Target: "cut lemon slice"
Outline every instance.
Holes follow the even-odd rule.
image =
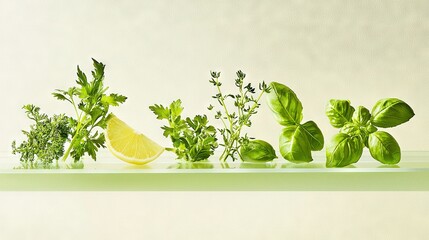
[[[164,148],[147,137],[142,134],[137,132],[129,126],[124,122],[115,116],[116,115],[111,114],[107,123],[107,127],[105,133],[106,144],[111,153],[118,158],[124,161],[129,163],[142,165],[154,160],[164,151]]]

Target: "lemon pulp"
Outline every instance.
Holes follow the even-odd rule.
[[[136,131],[114,115],[112,113],[109,118],[105,132],[106,144],[111,153],[118,158],[124,161],[129,163],[142,165],[154,160],[164,151],[164,148],[144,135]]]

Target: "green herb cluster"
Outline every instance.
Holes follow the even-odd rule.
[[[20,154],[20,160],[23,168],[51,168],[53,163],[55,163],[64,153],[64,145],[71,131],[69,118],[63,114],[50,117],[48,115],[40,113],[40,108],[30,104],[23,107],[29,119],[35,122],[30,125],[30,130],[28,131],[22,130],[23,134],[28,138],[17,146],[16,141],[12,141],[12,154]]]
[[[100,131],[105,129],[110,106],[117,106],[125,102],[126,97],[115,93],[110,94],[106,94],[108,88],[103,85],[105,65],[93,59],[94,72],[92,70],[92,81],[88,81],[86,74],[82,72],[78,65],[77,70],[77,87],[71,87],[67,90],[62,90],[58,89],[52,94],[59,100],[68,102],[72,105],[76,115],[72,120],[72,131],[70,144],[62,159],[65,161],[70,154],[76,163],[87,153],[92,159],[96,160],[96,153],[100,147],[104,147],[105,140],[103,132]]]
[[[246,76],[241,70],[236,73],[235,85],[237,88],[238,92],[234,94],[225,94],[221,91],[220,72],[211,72],[211,78],[209,82],[213,84],[218,93],[211,97],[217,100],[220,106],[220,110],[215,110],[211,104],[208,108],[209,110],[216,111],[215,118],[220,120],[223,124],[223,128],[218,128],[218,130],[222,136],[223,143],[219,145],[225,147],[220,157],[220,161],[224,162],[228,158],[232,158],[233,162],[237,159],[237,155],[242,159],[244,159],[240,155],[240,147],[247,144],[251,139],[246,134],[242,134],[243,126],[250,127],[252,123],[250,119],[252,115],[256,114],[257,110],[260,106],[260,100],[264,93],[270,93],[270,88],[263,81],[259,85],[260,93],[256,97],[256,89],[249,83],[245,84],[244,80]],[[233,112],[226,101],[231,101],[235,107]]]
[[[92,71],[93,80],[89,82],[86,75],[77,67],[77,86],[71,87],[67,90],[56,90],[52,95],[59,100],[68,102],[72,105],[76,115],[75,117],[70,117],[63,114],[59,115],[55,115],[51,118],[44,114],[39,114],[40,108],[30,105],[24,106],[28,117],[35,122],[30,128],[30,132],[22,131],[28,139],[17,147],[16,141],[12,142],[12,149],[14,154],[21,154],[20,159],[24,166],[41,166],[47,168],[51,167],[49,165],[60,158],[65,161],[69,155],[75,160],[72,166],[82,167],[80,160],[87,153],[92,159],[96,160],[96,154],[99,148],[104,146],[105,140],[104,135],[101,131],[105,128],[110,106],[117,106],[125,101],[127,97],[117,94],[105,94],[108,88],[103,85],[104,75],[104,64],[93,59],[94,71]],[[67,149],[63,151],[67,142],[70,142]]]
[[[192,119],[188,117],[184,120],[181,115],[183,111],[182,103],[180,99],[171,103],[169,107],[165,107],[157,104],[149,107],[152,112],[156,115],[159,120],[168,120],[168,126],[161,126],[164,131],[163,135],[170,138],[174,148],[166,148],[166,150],[174,152],[177,156],[177,158],[192,162],[206,160],[212,155],[217,147],[216,130],[212,125],[208,125],[208,119],[206,115],[197,115]]]
[[[309,162],[313,160],[311,153],[311,151],[320,151],[324,145],[324,138],[321,131],[315,122],[309,121],[301,124],[303,117],[303,109],[302,104],[294,92],[288,87],[282,84],[273,81],[270,85],[272,91],[267,96],[267,101],[268,105],[274,114],[276,121],[284,127],[279,139],[280,151],[281,155],[286,159],[292,162],[298,163],[303,162]]]
[[[363,106],[359,106],[356,111],[351,105],[349,100],[330,100],[326,109],[326,114],[329,119],[332,126],[336,128],[341,128],[339,133],[332,138],[326,150],[326,155],[327,159],[326,164],[327,167],[343,167],[355,163],[361,158],[364,146],[368,147],[372,157],[384,164],[395,164],[399,162],[401,158],[401,153],[399,145],[393,136],[386,132],[382,131],[378,131],[377,127],[388,128],[396,126],[406,122],[415,115],[411,107],[403,101],[395,98],[386,98],[378,101],[374,106],[371,112]]]

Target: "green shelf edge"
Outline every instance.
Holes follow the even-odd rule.
[[[210,168],[196,169],[176,169],[180,165],[171,158],[168,158],[169,162],[155,162],[141,167],[128,165],[120,162],[110,163],[91,162],[86,169],[29,170],[17,169],[0,164],[0,191],[429,191],[429,152],[406,152],[402,161],[396,166],[384,166],[367,157],[351,168],[340,168],[328,169],[323,166],[322,156],[315,163],[298,165],[281,160],[270,166],[258,165],[248,165],[244,166],[239,163],[231,164],[232,168],[222,169],[219,163],[214,161],[209,163]]]
[[[43,173],[21,174],[0,174],[0,190],[5,191],[429,191],[429,172],[400,172],[396,173],[386,172],[343,172],[303,173],[295,172],[289,173],[271,172],[267,173],[259,172],[247,173],[193,173],[189,174],[181,173],[102,173],[80,174],[49,174]]]

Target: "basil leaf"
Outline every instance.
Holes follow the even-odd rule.
[[[353,122],[354,122],[361,125],[366,125],[370,119],[371,117],[371,115],[368,109],[360,105],[354,113],[352,117]]]
[[[272,90],[267,95],[267,103],[271,110],[274,114],[275,118],[280,124],[285,126],[290,125],[297,125],[301,122],[303,117],[302,112],[303,108],[301,103],[294,92],[291,89],[284,85],[276,82],[271,82],[270,86]]]
[[[382,131],[378,131],[369,135],[368,142],[370,152],[372,157],[380,162],[384,164],[395,164],[399,162],[401,158],[401,153],[399,145],[392,135],[386,132]]]
[[[343,133],[335,134],[331,140],[326,150],[326,155],[327,159],[326,164],[327,167],[343,167],[357,162],[360,158],[362,154],[363,150],[363,146],[361,138],[358,136],[352,136]]]
[[[316,123],[313,121],[309,121],[301,125],[306,134],[308,139],[311,146],[311,150],[314,151],[318,151],[323,149],[324,143],[324,139],[323,135],[321,131],[318,127]]]
[[[340,128],[344,126],[345,123],[350,122],[353,114],[355,110],[350,104],[350,101],[346,100],[341,100],[331,99],[328,104],[326,108],[326,114],[329,119],[332,126],[336,128]]]
[[[399,125],[408,121],[415,115],[412,108],[408,104],[401,100],[396,98],[385,98],[387,99],[382,99],[377,102],[373,108],[371,113],[372,115],[371,121],[374,126],[388,128],[393,127]]]
[[[311,145],[307,137],[307,134],[303,127],[299,125],[298,126],[294,125],[295,126],[288,126],[284,128],[280,136],[279,142],[280,150],[281,155],[286,159],[292,162],[298,163],[305,162],[310,162],[313,160],[311,154]]]
[[[274,148],[267,142],[262,140],[252,140],[254,141],[250,141],[246,144],[243,144],[240,149],[240,154],[243,161],[250,162],[260,162],[271,161],[275,158],[277,158]]]
[[[346,123],[340,130],[340,132],[351,136],[356,136],[361,134],[361,131],[359,126],[354,123]]]
[[[370,124],[366,127],[366,131],[369,133],[372,133],[377,131],[378,129],[372,125]]]

